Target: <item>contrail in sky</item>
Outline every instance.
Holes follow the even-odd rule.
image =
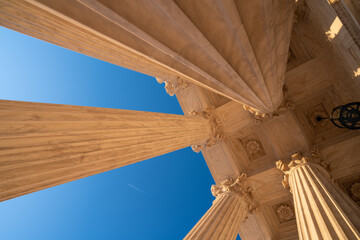
[[[127,185],[139,192],[143,194],[145,194],[142,190],[138,188],[131,184],[129,184]]]

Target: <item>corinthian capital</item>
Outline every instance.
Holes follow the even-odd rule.
[[[276,167],[284,173],[284,177],[282,181],[283,186],[286,188],[290,188],[289,183],[289,177],[291,172],[296,168],[301,165],[307,164],[309,162],[313,163],[318,165],[326,170],[329,170],[329,163],[323,160],[320,156],[319,152],[319,148],[315,147],[314,147],[310,153],[309,156],[303,156],[301,153],[297,152],[293,154],[292,153],[291,160],[288,164],[283,162],[282,160],[277,161],[276,163]]]
[[[257,205],[254,200],[252,187],[248,186],[248,182],[247,175],[245,174],[241,174],[240,176],[235,179],[228,179],[218,185],[212,185],[211,190],[212,193],[214,197],[217,197],[223,195],[231,195],[240,198],[247,206],[248,210],[250,213],[254,213],[257,209]]]
[[[250,113],[250,115],[254,120],[254,122],[258,123],[262,123],[264,119],[268,118],[272,118],[271,117],[268,113],[263,113],[258,110],[253,108],[249,106],[244,104],[243,107],[244,109]]]
[[[182,78],[178,77],[175,79],[167,79],[165,80],[161,78],[156,78],[157,82],[161,84],[161,83],[165,83],[165,89],[167,93],[171,96],[173,96],[179,89],[183,89],[187,87],[188,85]]]
[[[225,139],[225,137],[223,133],[223,129],[221,120],[220,119],[215,113],[215,107],[211,106],[202,111],[193,111],[189,113],[192,115],[196,115],[208,120],[211,129],[211,133],[208,140],[204,143],[192,146],[193,151],[198,152],[200,152],[203,147],[209,147],[213,146],[216,142],[220,140],[220,141]]]
[[[274,111],[265,113],[244,104],[243,107],[246,111],[248,111],[250,115],[254,120],[255,123],[261,123],[265,120],[267,119],[271,119],[275,118],[284,113],[295,109],[295,105],[294,104],[290,99],[287,86],[283,84],[283,90],[282,88],[283,94],[283,99],[281,105]]]

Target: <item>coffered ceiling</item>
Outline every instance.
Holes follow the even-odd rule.
[[[287,161],[292,153],[298,151],[306,153],[313,146],[320,147],[323,157],[331,163],[333,176],[354,201],[360,202],[359,188],[360,154],[356,148],[360,143],[359,132],[336,128],[328,119],[321,119],[317,117],[328,118],[333,108],[351,101],[359,100],[357,85],[352,83],[352,78],[341,63],[339,55],[335,52],[312,12],[306,9],[305,15],[294,24],[292,32],[285,81],[287,89],[287,98],[295,104],[295,109],[280,112],[278,116],[266,118],[260,123],[237,102],[218,99],[207,94],[207,90],[190,87],[177,95],[185,114],[193,109],[199,109],[211,105],[216,106],[215,114],[221,121],[223,130],[226,140],[212,147],[201,150],[204,156],[215,180],[218,183],[226,178],[233,177],[242,172],[246,172],[251,180],[255,197],[261,206],[261,212],[248,218],[239,231],[244,240],[250,231],[252,237],[259,235],[259,240],[271,235],[277,239],[297,239],[297,233],[292,195],[281,184],[282,174],[275,167],[275,161],[281,159]]]

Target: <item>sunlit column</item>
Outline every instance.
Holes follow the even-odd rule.
[[[46,188],[99,173],[120,167],[177,150],[204,141],[209,137],[211,130],[208,120],[195,116],[191,116],[124,110],[49,104],[10,101],[0,100],[0,201],[2,201]]]
[[[277,167],[285,173],[283,184],[286,187],[290,187],[293,197],[299,236],[299,239],[360,239],[359,228],[360,230],[360,211],[356,204],[331,180],[326,169],[328,164],[319,158],[318,150],[314,150],[310,157],[304,157],[298,153],[292,155],[292,161],[288,164],[284,164],[281,160],[277,162]]]
[[[230,178],[219,185],[214,185],[210,188],[212,193],[216,198],[211,207],[193,228],[184,239],[189,240],[202,239],[227,240],[236,239],[237,234],[241,224],[249,212],[253,212],[256,209],[252,199],[251,189],[247,185],[246,175],[243,174],[234,180]]]
[[[127,0],[77,0],[70,1],[48,0],[0,0],[0,25],[98,59],[158,78],[162,81],[177,77],[245,105],[259,116],[277,111],[283,98],[281,89],[284,83],[287,58],[290,40],[293,15],[294,1],[284,0],[260,4],[252,1],[248,3],[229,1],[211,2],[205,5],[191,1],[146,1],[146,5],[139,1]],[[167,89],[170,94],[177,85],[167,82]],[[205,26],[214,26],[214,30]]]

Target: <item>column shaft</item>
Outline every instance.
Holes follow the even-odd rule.
[[[208,121],[199,117],[124,110],[36,103],[9,101],[0,100],[0,201],[2,201],[46,188],[127,165],[170,152],[204,141],[209,137],[210,129]]]
[[[337,186],[333,182],[322,168],[315,164],[307,163],[297,167],[290,172],[289,179],[289,183],[293,193],[299,236],[300,239],[360,239],[359,228],[360,230],[360,213],[359,209],[353,201]]]
[[[290,187],[293,197],[296,216],[299,239],[360,239],[360,211],[356,204],[336,185],[330,177],[327,171],[329,164],[321,159],[318,148],[314,148],[309,157],[303,157],[299,152],[292,155],[290,164],[284,164],[280,159],[276,164],[278,169],[282,170],[285,174],[283,182],[284,187]]]
[[[212,194],[216,197],[211,208],[206,213],[186,236],[184,240],[195,240],[199,239],[206,240],[212,239],[213,240],[228,240],[235,239],[241,224],[249,212],[254,212],[256,209],[252,196],[252,192],[251,188],[247,186],[247,178],[245,174],[241,174],[237,179],[229,179],[218,185],[212,185],[211,190]]]
[[[283,95],[281,90],[284,82],[287,54],[289,48],[294,2],[285,0],[263,4],[251,3],[240,3],[216,1],[205,4],[189,1],[180,1],[86,0],[68,1],[50,0],[0,0],[0,25],[90,56],[149,75],[165,79],[178,77],[245,105],[256,111],[263,113],[276,111],[282,101]],[[216,31],[206,26],[219,26]],[[238,51],[242,54],[232,54]]]
[[[236,236],[241,223],[245,218],[247,214],[247,208],[243,201],[238,197],[233,196],[229,194],[224,194],[226,195],[221,195],[216,198],[212,206],[199,221],[194,227],[187,235],[184,239],[188,240],[203,239],[225,240],[232,239],[236,239]]]

